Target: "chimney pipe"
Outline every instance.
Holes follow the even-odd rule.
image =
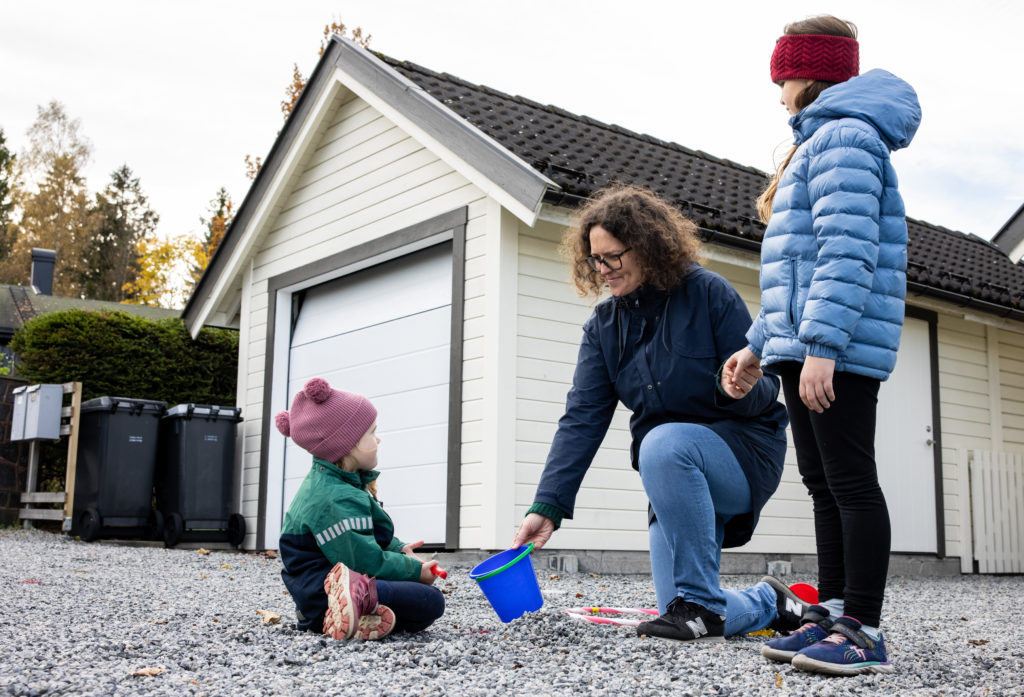
[[[31,255],[32,260],[31,275],[31,284],[35,292],[40,295],[52,295],[54,270],[56,255],[55,251],[33,247]]]

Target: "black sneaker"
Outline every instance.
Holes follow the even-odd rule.
[[[636,630],[639,637],[649,636],[684,641],[724,641],[725,618],[695,603],[689,602],[677,597],[669,605],[665,613],[654,620],[639,624]]]
[[[772,587],[776,594],[777,617],[767,626],[781,634],[787,634],[800,628],[803,623],[801,619],[803,615],[811,605],[794,594],[786,584],[774,576],[769,575],[764,577],[760,580]]]

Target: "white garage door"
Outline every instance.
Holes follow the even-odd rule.
[[[334,387],[368,396],[378,410],[377,433],[380,438],[378,494],[395,523],[396,535],[406,541],[445,542],[451,314],[452,247],[449,242],[396,259],[307,290],[295,321],[289,354],[288,395],[294,395],[311,377],[322,376]],[[289,439],[286,445],[283,490],[283,511],[287,508],[310,467],[311,457]]]

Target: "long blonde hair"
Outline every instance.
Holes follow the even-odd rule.
[[[820,15],[789,24],[784,29],[784,35],[823,35],[840,36],[857,39],[857,28],[853,23],[830,15]],[[782,174],[792,159],[797,147],[793,145],[776,169],[766,188],[755,201],[759,219],[766,225],[771,217],[773,203]],[[816,79],[798,94],[794,102],[797,109],[801,110],[816,100],[823,91],[836,83]]]

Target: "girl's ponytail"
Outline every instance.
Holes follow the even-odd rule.
[[[767,225],[771,216],[774,198],[778,188],[779,182],[783,172],[790,162],[798,146],[793,145],[782,162],[778,166],[774,175],[766,188],[756,200],[756,205],[758,216],[762,223]]]

